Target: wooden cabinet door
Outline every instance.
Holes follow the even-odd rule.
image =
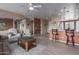
[[[41,30],[41,22],[39,18],[35,18],[34,21],[34,30],[35,34],[40,34]]]

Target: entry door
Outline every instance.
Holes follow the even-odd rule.
[[[34,33],[36,34],[40,34],[41,32],[41,22],[39,18],[35,18],[34,21]]]

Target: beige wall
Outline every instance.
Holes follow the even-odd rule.
[[[16,13],[11,12],[4,10],[0,9],[0,18],[10,18],[19,19],[24,18],[24,16]]]

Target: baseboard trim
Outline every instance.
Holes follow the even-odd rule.
[[[62,43],[66,43],[66,41],[58,40],[58,41]],[[78,42],[77,44],[76,42],[75,45],[79,46]],[[71,44],[73,43],[68,43]]]

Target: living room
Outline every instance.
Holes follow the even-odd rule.
[[[79,26],[78,28],[79,24],[79,19],[78,21],[79,17],[78,15],[79,11],[79,7],[78,9],[79,4],[77,3],[47,3],[49,4],[45,3],[10,3],[12,4],[7,3],[4,3],[0,4],[0,49],[1,47],[0,52],[0,54],[3,55],[78,55],[79,53],[79,38],[78,40],[79,36]]]

